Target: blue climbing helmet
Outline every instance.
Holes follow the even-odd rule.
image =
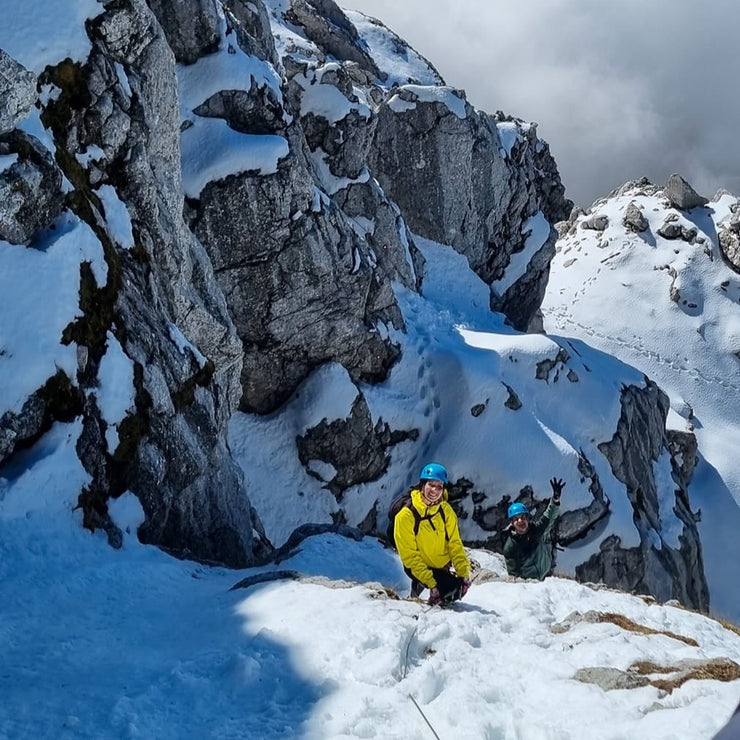
[[[508,509],[508,518],[511,519],[516,516],[523,514],[529,516],[530,512],[528,510],[525,505],[520,502],[517,502],[510,505]]]
[[[446,469],[442,465],[435,463],[427,463],[422,469],[420,476],[420,480],[435,480],[440,481],[446,485],[449,483]]]

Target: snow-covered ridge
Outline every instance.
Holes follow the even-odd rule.
[[[441,86],[433,86],[405,85],[400,87],[390,95],[387,103],[392,110],[399,113],[415,109],[417,101],[431,103],[439,103],[445,106],[460,119],[464,119],[466,115],[466,102],[459,92],[452,88]],[[402,97],[404,91],[408,94],[412,100]]]
[[[718,592],[721,582],[740,577],[731,532],[740,524],[735,503],[740,502],[740,429],[737,424],[740,410],[740,276],[726,263],[716,237],[738,207],[738,198],[724,193],[705,206],[682,211],[671,205],[662,188],[636,182],[595,203],[589,213],[578,214],[560,238],[543,307],[546,331],[576,336],[642,370],[669,394],[671,405],[670,426],[696,434],[702,459],[694,475],[692,502],[701,512],[700,529],[711,592]],[[722,599],[727,610],[732,599]]]
[[[276,2],[269,5],[207,6],[185,27],[168,5],[155,17],[143,3],[107,13],[89,28],[94,52],[88,67],[63,67],[44,96],[44,121],[55,120],[55,138],[67,141],[71,155],[47,166],[66,168],[69,194],[85,204],[90,182],[102,196],[83,212],[104,244],[111,277],[100,318],[92,315],[66,374],[77,374],[94,405],[87,406],[101,439],[79,445],[85,468],[98,476],[81,496],[89,527],[104,526],[115,544],[122,536],[110,519],[107,502],[127,489],[140,496],[148,511],[140,536],[187,554],[242,565],[268,546],[255,511],[276,546],[304,521],[341,521],[373,533],[383,532],[386,505],[429,458],[441,459],[453,473],[463,532],[470,541],[494,546],[510,499],[541,507],[554,473],[569,484],[563,519],[569,549],[558,563],[563,572],[615,582],[619,569],[599,575],[605,545],[661,560],[622,586],[707,606],[686,482],[675,461],[691,459],[690,448],[667,449],[659,393],[641,374],[610,360],[578,341],[517,334],[489,310],[494,305],[520,330],[536,317],[555,243],[551,221],[569,209],[555,165],[533,127],[506,116],[476,112],[463,95],[426,74],[394,86],[349,18],[333,5]],[[45,431],[43,415],[13,417],[2,451],[7,457]],[[425,65],[378,23],[371,23],[374,43],[385,33],[383,62]],[[603,451],[633,412],[647,420],[654,443],[646,458],[631,429],[622,430],[610,457]],[[81,86],[90,80],[89,101],[70,108],[66,79],[77,74]],[[618,464],[625,456],[641,478],[628,481]],[[647,489],[648,512],[638,503],[628,487]],[[306,396],[321,399],[320,410],[304,413]],[[264,418],[231,414],[235,404]],[[25,154],[2,175],[16,176]],[[130,43],[146,27],[148,44]],[[344,402],[344,415],[336,418],[337,391]],[[35,236],[30,223],[19,244]],[[634,507],[647,518],[634,524]],[[676,513],[674,483],[682,496]]]
[[[408,84],[431,85],[440,85],[445,83],[429,62],[422,57],[402,39],[381,23],[357,11],[346,10],[346,15],[352,22],[377,65],[386,77],[385,82],[389,87]]]

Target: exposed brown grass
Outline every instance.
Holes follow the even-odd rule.
[[[663,667],[649,661],[637,661],[630,666],[628,670],[641,675],[648,675],[654,673],[671,673],[676,672],[679,668],[669,667]]]
[[[648,675],[657,673],[668,674],[677,674],[670,678],[651,678],[650,683],[657,688],[670,693],[690,680],[717,680],[725,682],[733,681],[740,678],[740,665],[727,658],[716,658],[696,665],[668,667],[660,666],[648,661],[639,661],[630,666],[629,671],[641,675]]]
[[[620,614],[619,613],[599,613],[597,621],[613,623],[625,630],[641,634],[661,634],[680,641],[691,646],[698,646],[698,642],[692,638],[683,636],[669,631],[657,630],[638,624],[625,616]]]
[[[671,605],[682,610],[694,613],[717,622],[726,629],[740,635],[740,627],[724,618],[712,616],[700,611],[685,606],[677,603]],[[581,583],[595,590],[602,589],[615,592],[619,592],[631,595],[641,599],[648,604],[661,604],[653,596],[646,594],[633,593],[628,591],[621,591],[620,589],[609,587],[603,584],[587,583]],[[573,576],[557,571],[553,573],[553,577],[576,581]]]
[[[735,633],[736,634],[740,635],[740,627],[722,618],[713,618],[722,626],[726,629]]]

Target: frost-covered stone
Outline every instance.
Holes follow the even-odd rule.
[[[48,151],[37,139],[21,131],[17,130],[0,136],[0,161],[5,163],[0,172],[0,238],[14,244],[28,244],[39,231],[48,226],[61,212],[63,203],[62,174]]]
[[[655,595],[659,600],[677,599],[683,604],[706,612],[709,605],[709,593],[702,566],[701,543],[694,513],[690,510],[687,490],[693,468],[682,451],[686,442],[674,435],[669,442],[665,429],[665,421],[668,411],[668,397],[653,383],[646,379],[646,388],[627,387],[622,390],[622,414],[614,438],[598,446],[609,462],[615,477],[624,483],[634,512],[635,523],[641,538],[640,547],[623,549],[617,536],[601,543],[601,552],[575,569],[579,580],[598,581],[627,590]],[[665,510],[666,502],[660,498],[655,477],[655,464],[665,451],[670,455],[675,494],[670,510]],[[676,543],[664,540],[663,525],[668,516],[675,515],[681,523],[683,530]]]
[[[16,124],[27,116],[37,97],[36,88],[36,76],[11,57],[0,48],[0,136],[12,130]]]

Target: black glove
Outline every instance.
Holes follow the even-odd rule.
[[[559,505],[561,496],[565,483],[562,479],[559,479],[554,477],[550,480],[550,484],[553,492],[552,501],[557,505]]]

